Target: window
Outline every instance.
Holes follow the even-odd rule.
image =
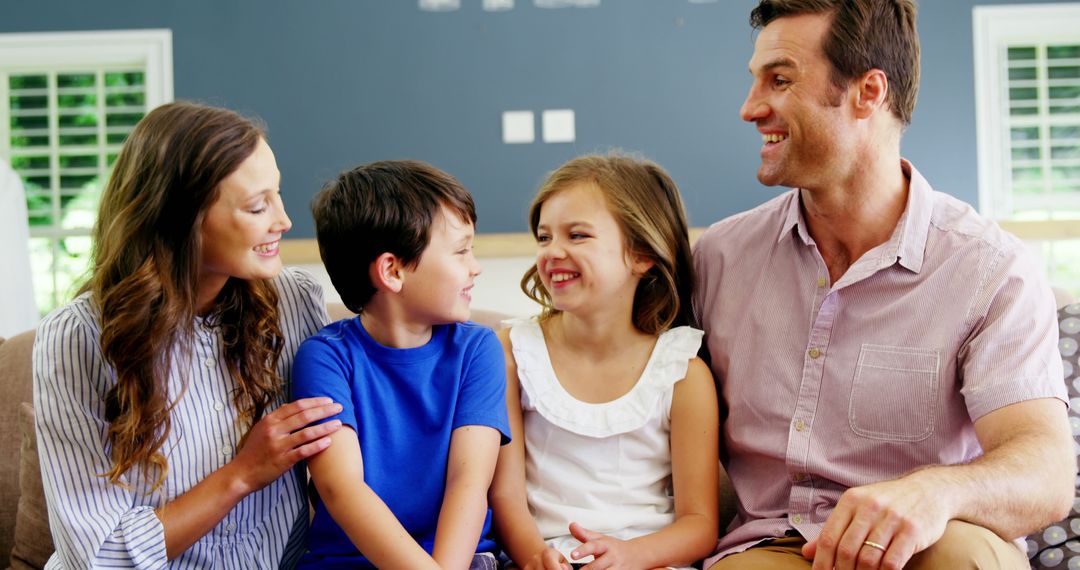
[[[1080,293],[1080,245],[1075,228],[1080,221],[1080,2],[1013,6],[981,6],[974,9],[975,66],[980,208],[987,217],[1015,222],[1009,228],[1024,228],[1025,221],[1044,225],[1036,232],[1051,281]]]
[[[100,194],[118,151],[136,122],[149,110],[172,99],[171,31],[165,30],[64,33],[0,34],[0,135],[0,156],[10,161],[25,186],[30,229],[31,262],[37,306],[43,313],[68,300],[85,276],[90,252],[89,238]]]

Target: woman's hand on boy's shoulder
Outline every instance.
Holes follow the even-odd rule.
[[[308,425],[341,412],[341,406],[329,398],[319,397],[302,399],[283,405],[256,422],[247,435],[243,445],[231,463],[238,467],[245,494],[253,492],[273,482],[296,463],[326,449],[330,444],[330,435],[340,428],[341,422],[337,420],[315,425]]]

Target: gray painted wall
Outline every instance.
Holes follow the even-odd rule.
[[[62,31],[169,27],[173,32],[175,97],[221,105],[261,117],[269,126],[270,140],[282,171],[286,205],[295,223],[291,237],[314,237],[307,202],[322,183],[342,169],[373,160],[408,157],[426,160],[456,175],[477,197],[480,232],[525,231],[526,206],[545,173],[577,154],[617,147],[644,153],[667,168],[681,187],[693,225],[700,226],[761,203],[779,191],[758,185],[755,175],[760,139],[752,126],[738,120],[738,110],[750,82],[746,67],[754,45],[746,18],[755,0],[694,3],[687,0],[605,0],[596,8],[537,9],[530,0],[517,0],[514,10],[483,12],[480,0],[462,0],[460,10],[437,13],[420,11],[416,0],[32,0],[0,3],[0,32]],[[936,188],[976,204],[977,189],[971,11],[973,4],[1033,3],[1021,0],[922,0],[920,10],[923,63],[920,101],[902,147],[905,153]],[[571,107],[576,113],[576,143],[504,145],[501,138],[501,112],[513,110],[545,110]]]

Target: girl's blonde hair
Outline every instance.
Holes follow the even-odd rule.
[[[569,161],[550,174],[540,188],[530,207],[529,216],[530,229],[536,238],[542,206],[551,196],[575,183],[590,183],[603,195],[623,234],[628,254],[652,260],[653,265],[642,278],[635,293],[632,315],[634,325],[640,330],[649,334],[658,334],[672,327],[691,323],[692,258],[685,212],[677,186],[667,173],[658,165],[648,160],[614,151],[607,155],[585,155]],[[525,294],[543,307],[540,318],[545,319],[560,312],[553,306],[549,292],[543,285],[537,268],[534,264],[522,278],[521,287]]]

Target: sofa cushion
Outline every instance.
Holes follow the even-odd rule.
[[[1049,568],[1080,568],[1080,501],[1074,500],[1074,505],[1071,513],[1067,518],[1029,536],[1027,540],[1029,557],[1032,567],[1036,569]],[[1077,445],[1076,449],[1080,449],[1080,303],[1064,306],[1058,311],[1059,333],[1059,350],[1061,354],[1065,381],[1070,401],[1069,419]],[[1080,458],[1078,458],[1078,468],[1080,468]]]
[[[32,397],[31,355],[35,332],[29,331],[5,340],[0,346],[0,459],[0,525],[0,568],[8,567],[19,494],[18,472],[20,439],[19,434],[18,410],[20,402],[30,402]]]
[[[34,421],[34,410],[29,403],[21,403],[19,413],[19,425],[21,432],[21,454],[19,464],[20,495],[15,525],[14,543],[11,553],[11,569],[16,570],[42,569],[54,549],[53,542],[51,537],[38,457]]]

